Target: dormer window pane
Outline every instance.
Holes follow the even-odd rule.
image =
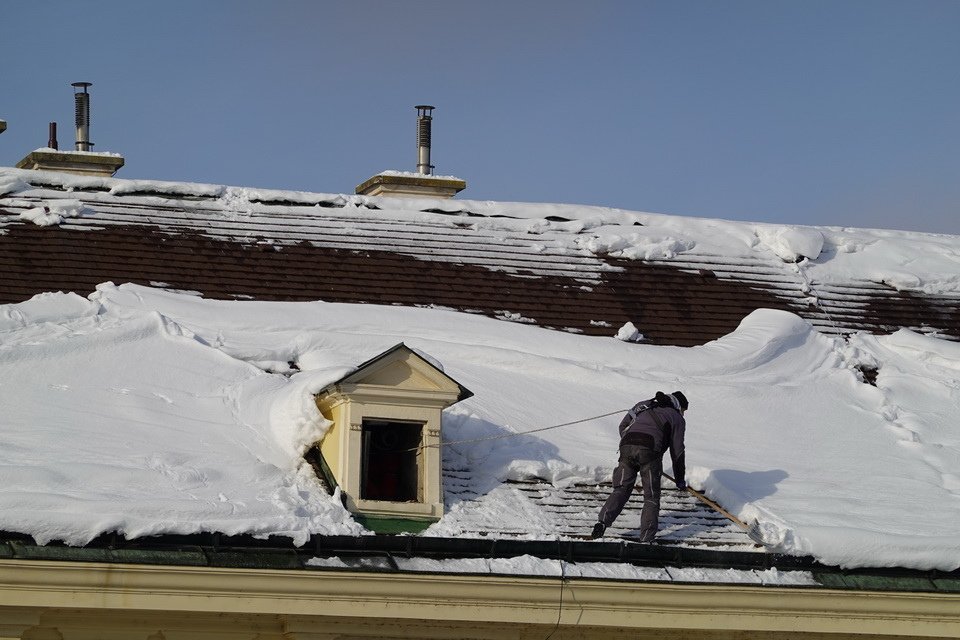
[[[361,499],[400,502],[420,502],[422,498],[419,448],[422,434],[423,424],[378,420],[363,419],[362,428]]]

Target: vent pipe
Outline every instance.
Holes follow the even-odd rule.
[[[49,131],[47,147],[51,149],[58,150],[57,131],[57,122],[49,122]]]
[[[86,89],[93,83],[85,82],[76,82],[71,84],[75,90],[75,102],[76,144],[75,149],[78,151],[90,151],[93,144],[89,140],[90,111],[89,94]]]
[[[432,175],[434,166],[431,163],[430,155],[431,151],[431,134],[432,112],[435,107],[428,105],[419,105],[415,107],[418,113],[417,122],[417,137],[418,153],[417,172],[426,175]]]

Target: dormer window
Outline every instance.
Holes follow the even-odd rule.
[[[375,531],[420,530],[443,516],[440,451],[442,410],[472,394],[436,366],[402,343],[359,366],[356,370],[317,394],[316,401],[321,413],[334,424],[307,456],[331,486],[340,487],[347,507],[362,524]]]

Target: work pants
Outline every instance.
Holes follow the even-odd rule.
[[[635,445],[622,445],[620,449],[619,464],[613,474],[613,489],[600,512],[599,521],[607,527],[611,526],[623,509],[635,485],[639,474],[642,488],[643,500],[640,527],[640,542],[650,542],[655,538],[658,528],[658,523],[661,489],[662,455],[646,447]]]

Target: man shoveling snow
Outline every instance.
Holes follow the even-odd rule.
[[[601,510],[591,535],[594,539],[602,536],[607,527],[611,526],[623,509],[640,475],[643,494],[643,504],[640,527],[640,542],[648,543],[653,541],[658,529],[659,509],[661,489],[662,457],[666,450],[670,450],[677,489],[686,489],[684,440],[685,424],[684,414],[688,406],[688,401],[682,392],[676,391],[669,395],[658,391],[654,398],[638,403],[625,415],[620,424],[619,464],[613,474],[613,489]]]

